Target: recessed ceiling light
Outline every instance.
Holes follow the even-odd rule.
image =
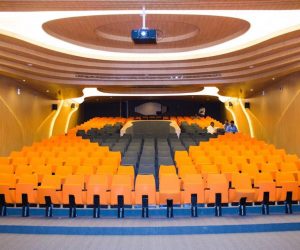
[[[26,64],[30,67],[34,65],[30,63]]]
[[[273,82],[276,78],[274,77],[272,78]]]
[[[26,82],[26,80],[24,79],[21,81]]]
[[[253,88],[251,88],[250,91],[253,92]]]
[[[49,93],[50,92],[47,88],[46,92]]]
[[[250,65],[249,67],[250,69],[254,68],[254,65]]]

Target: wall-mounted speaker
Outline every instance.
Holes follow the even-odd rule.
[[[245,102],[244,106],[245,104],[245,108],[251,109],[250,108],[250,103],[249,102]]]
[[[58,109],[58,105],[56,104],[52,104],[52,110],[57,110]]]
[[[72,103],[71,106],[72,109],[75,108],[75,103]]]

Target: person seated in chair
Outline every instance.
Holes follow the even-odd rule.
[[[212,134],[216,134],[217,132],[217,130],[214,126],[214,122],[211,122],[209,126],[207,128],[207,133]]]
[[[226,128],[230,125],[228,120],[226,118],[224,125],[224,129],[226,132]]]
[[[238,130],[235,124],[234,125],[234,121],[232,121],[231,120],[230,125],[227,126],[225,132],[236,133],[238,132]]]

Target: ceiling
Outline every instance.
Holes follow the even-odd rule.
[[[290,19],[300,25],[300,1],[254,0],[248,1],[226,0],[207,0],[121,1],[73,1],[69,0],[59,1],[0,1],[0,22],[5,15],[15,17],[7,25],[17,29],[10,32],[0,28],[0,74],[14,78],[32,88],[45,93],[52,98],[68,98],[81,96],[83,87],[96,87],[103,92],[116,93],[182,93],[200,91],[206,86],[218,87],[221,95],[246,97],[252,94],[251,89],[257,91],[300,69],[300,26],[287,26],[276,32],[270,32],[265,36],[233,48],[234,42],[243,39],[257,28],[262,32],[264,27],[270,31],[273,24],[281,24],[280,15],[285,11],[291,11]],[[147,26],[158,30],[158,43],[154,45],[135,45],[130,38],[130,30],[141,27],[140,13],[143,3],[152,14],[147,15]],[[38,37],[36,26],[53,42],[60,41],[58,45],[50,44],[45,40],[36,41],[29,39],[29,35]],[[87,52],[94,52],[96,56],[77,52],[70,48],[77,48]],[[274,21],[263,19],[263,13],[270,14]],[[223,13],[218,10],[226,10],[225,15],[212,15]],[[61,17],[47,19],[46,15],[50,16]],[[233,44],[226,49],[221,46]],[[250,16],[257,17],[257,22]],[[178,11],[171,14],[167,11]],[[63,15],[66,10],[70,11]],[[23,36],[21,31],[25,31]]]

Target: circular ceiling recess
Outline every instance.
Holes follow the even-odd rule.
[[[102,16],[87,16],[58,19],[47,22],[43,24],[43,29],[49,34],[59,39],[81,46],[94,49],[116,52],[124,52],[131,53],[141,52],[145,53],[180,52],[204,48],[225,42],[243,34],[250,28],[250,24],[244,20],[230,17],[197,15],[147,15],[146,26],[157,30],[157,44],[134,44],[131,38],[131,30],[142,28],[142,18],[138,15],[104,15]]]

